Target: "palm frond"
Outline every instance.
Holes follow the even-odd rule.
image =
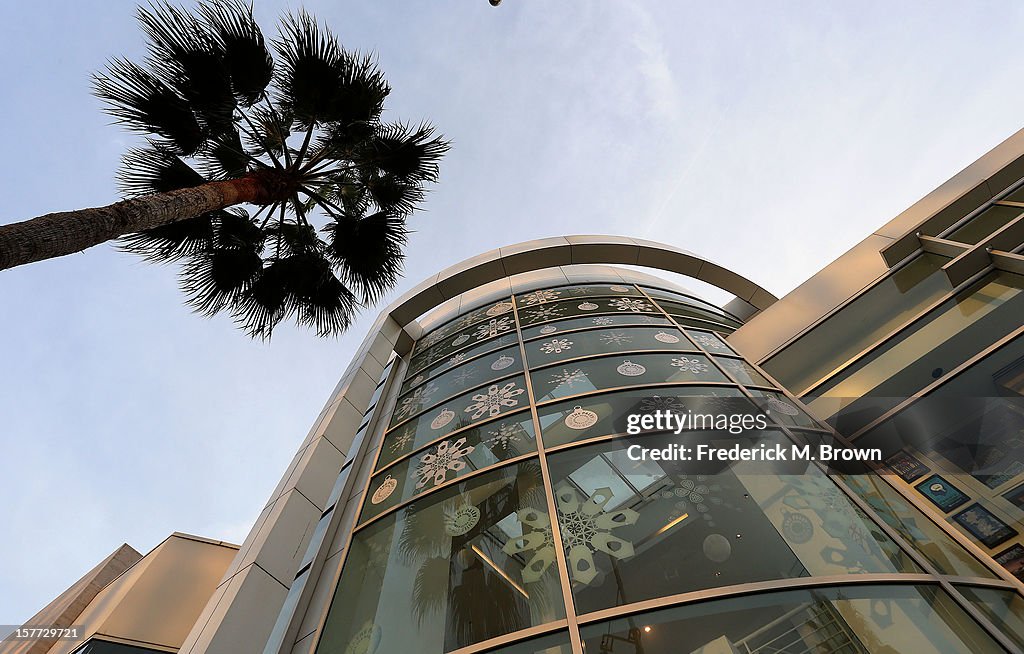
[[[180,154],[189,155],[197,151],[205,141],[206,137],[203,129],[186,100],[173,89],[158,78],[138,65],[125,59],[113,59],[108,64],[106,74],[96,74],[93,78],[93,93],[106,103],[105,111],[133,131],[148,135],[157,135],[170,141]]]
[[[176,154],[156,144],[151,143],[146,147],[129,149],[122,159],[121,165],[117,174],[118,188],[125,196],[141,196],[197,186],[207,181],[205,177],[190,166]]]
[[[213,133],[230,127],[236,103],[232,89],[230,76],[222,43],[210,27],[188,12],[167,3],[158,3],[147,8],[139,7],[137,14],[140,25],[149,38],[149,63],[154,71],[188,101],[191,107]]]
[[[187,303],[197,312],[204,315],[212,316],[222,311],[236,306],[258,276],[263,266],[262,258],[256,251],[244,248],[214,248],[208,251],[197,253],[189,259],[182,269],[180,276],[180,285],[186,296]]]
[[[264,37],[253,16],[252,5],[239,0],[217,0],[199,5],[199,12],[218,39],[229,75],[232,89],[239,104],[247,108],[258,101],[273,77],[274,61],[266,46]]]
[[[407,181],[391,175],[371,175],[365,182],[367,190],[374,203],[383,211],[393,215],[404,216],[410,215],[425,197],[425,192],[421,185],[415,182]]]
[[[365,303],[373,303],[394,286],[400,277],[404,260],[403,249],[409,235],[404,222],[381,211],[363,218],[348,216],[339,216],[323,228],[328,238],[327,254],[340,269],[343,279],[360,293]]]
[[[415,128],[401,123],[382,125],[371,137],[363,140],[356,156],[361,163],[375,166],[385,173],[403,181],[435,182],[439,173],[439,161],[450,148],[450,143],[435,134],[435,127],[424,123]]]
[[[358,121],[374,122],[379,116],[390,89],[372,57],[348,53],[339,44],[335,36],[306,12],[301,11],[283,18],[279,37],[274,44],[280,56],[280,64],[277,68],[277,102],[302,124],[319,123],[339,123],[345,125]]]

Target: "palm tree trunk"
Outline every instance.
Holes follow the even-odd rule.
[[[236,179],[210,182],[194,187],[121,201],[108,206],[53,213],[24,221],[0,226],[0,270],[77,252],[124,235],[195,217],[204,213],[242,203],[266,204],[274,201],[265,179],[259,173]]]

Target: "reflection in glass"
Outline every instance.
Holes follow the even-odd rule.
[[[531,529],[544,530],[540,517],[545,504],[539,465],[533,461],[498,469],[436,492],[366,527],[354,536],[317,651],[323,654],[362,652],[444,652],[566,617],[555,567],[532,562],[515,552],[524,534],[523,520],[530,517]]]
[[[990,588],[959,586],[956,588],[973,604],[978,608],[1006,635],[1020,648],[1024,651],[1024,598],[1012,591]]]
[[[661,325],[669,327],[674,327],[669,319],[658,315],[628,313],[624,314],[586,316],[553,322],[540,324],[529,327],[523,327],[522,331],[524,340],[559,334],[570,331],[590,328],[635,325]]]
[[[583,356],[613,352],[664,350],[673,351],[697,351],[693,344],[675,328],[641,327],[616,328],[593,330],[571,333],[560,336],[555,334],[542,339],[533,340],[526,344],[527,356],[532,368]]]
[[[938,586],[859,585],[833,588],[777,592],[697,603],[581,627],[587,653],[698,654],[772,653],[857,654],[996,654],[1004,651]]]
[[[761,444],[789,446],[790,442],[777,432],[731,437],[723,432],[687,432],[619,439],[548,454],[561,532],[578,612],[585,613],[656,597],[742,583],[807,576],[919,571],[904,553],[817,468],[785,462],[777,465],[766,461],[702,463],[665,460],[631,460],[630,445],[659,450],[677,444],[693,447],[702,442],[727,447],[735,443],[755,449]]]

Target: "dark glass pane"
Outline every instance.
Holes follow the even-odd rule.
[[[548,459],[577,612],[586,613],[633,602],[709,588],[792,577],[919,571],[897,546],[818,469],[811,466],[757,461],[722,463],[641,460],[641,447],[652,450],[712,443],[720,447],[780,446],[790,453],[792,442],[779,432],[752,432],[732,437],[726,432],[690,432],[623,438],[549,454]]]
[[[420,381],[418,386],[402,395],[399,399],[391,420],[392,425],[413,415],[469,388],[522,371],[523,367],[520,348],[516,345],[475,359],[425,382]]]
[[[460,432],[377,474],[370,483],[371,492],[365,500],[361,520],[366,520],[385,511],[417,494],[424,493],[447,481],[506,460],[536,451],[536,443],[531,413],[521,412],[499,420]],[[387,445],[378,462],[378,469],[411,449],[396,448],[397,440]]]
[[[538,462],[533,461],[497,469],[436,492],[369,525],[354,535],[317,650],[321,654],[343,654],[347,652],[448,652],[499,636],[564,618],[564,607],[554,561],[515,553],[527,535],[552,529],[541,521],[546,504]]]
[[[479,343],[491,340],[506,334],[515,334],[515,319],[511,312],[494,317],[469,327],[425,350],[411,359],[410,364],[410,371],[417,371],[449,358],[458,353],[473,348]]]
[[[774,592],[691,604],[581,627],[581,632],[587,652],[609,652],[603,643],[614,643],[615,652],[654,654],[818,653],[825,654],[993,654],[1005,652],[938,586],[859,585],[817,589]]]
[[[407,421],[386,434],[383,443],[384,453],[396,443],[405,443],[409,451],[459,429],[529,405],[525,389],[525,380],[521,375],[513,378],[507,378],[493,384],[475,389],[443,403],[438,406]]]
[[[403,391],[419,383],[432,376],[453,368],[482,354],[506,347],[518,343],[517,333],[509,332],[497,338],[481,342],[461,350],[450,356],[426,367],[417,368],[411,365],[406,375],[406,381],[403,385]]]
[[[679,315],[680,314],[672,314],[672,318],[676,323],[682,327],[691,327],[702,330],[710,330],[722,334],[728,335],[734,331],[733,327],[708,320]]]
[[[728,383],[728,379],[702,355],[692,354],[675,356],[670,354],[632,354],[573,361],[564,366],[555,366],[533,371],[531,375],[535,400],[540,402],[596,390],[668,382],[719,382]]]
[[[655,315],[627,313],[609,315],[587,316],[550,323],[538,324],[531,327],[524,327],[522,331],[524,340],[552,335],[570,331],[589,328],[630,325],[657,325],[672,326],[671,321],[664,317]]]
[[[582,297],[607,296],[636,296],[641,295],[632,284],[600,284],[569,286],[537,290],[516,295],[517,306],[522,310],[523,308]]]
[[[577,357],[604,353],[652,350],[685,351],[696,351],[696,347],[675,328],[633,327],[592,330],[530,341],[526,346],[527,354],[531,368],[558,362]]]
[[[715,362],[721,366],[741,383],[747,385],[774,387],[772,383],[762,375],[753,367],[741,359],[722,357],[714,357]]]
[[[521,642],[494,650],[488,650],[488,654],[571,654],[571,644],[568,634],[564,632],[554,634]]]
[[[695,307],[699,307],[714,313],[720,314],[738,322],[742,322],[721,308],[698,298],[662,289],[646,287],[641,287],[645,293],[657,300],[664,299],[677,302]]]
[[[815,429],[824,429],[821,425],[799,408],[787,397],[783,393],[758,390],[751,390],[750,393],[756,398],[764,398],[755,400],[772,419],[779,424],[793,427]]]
[[[418,340],[413,351],[414,356],[477,323],[508,314],[513,308],[510,299],[505,299],[470,312],[430,332]]]
[[[644,297],[621,297],[619,298],[578,298],[567,301],[547,303],[524,307],[518,310],[520,320],[523,327],[550,321],[580,316],[607,314],[660,314],[657,308]]]
[[[160,654],[160,650],[146,648],[96,639],[92,639],[79,648],[75,650],[73,654]]]
[[[686,333],[693,341],[712,354],[735,354],[731,349],[718,334],[709,331],[686,329]]]
[[[658,304],[668,313],[675,315],[712,321],[712,322],[726,325],[735,328],[743,324],[729,317],[721,311],[711,311],[668,300],[658,300]]]
[[[658,410],[680,410],[688,408],[696,412],[716,413],[720,411],[747,412],[757,412],[756,407],[749,403],[738,388],[721,386],[661,386],[647,389],[634,389],[585,397],[538,407],[538,414],[544,444],[549,447],[601,436],[625,433],[625,420],[627,415],[637,412],[648,413]],[[582,416],[583,420],[577,420],[576,416]]]
[[[957,586],[966,598],[986,615],[1000,631],[1012,640],[1020,649],[1024,652],[1024,598],[1014,591],[989,588]]]

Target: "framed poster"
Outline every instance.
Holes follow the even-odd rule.
[[[944,512],[948,513],[969,501],[969,497],[939,475],[933,474],[914,488]]]
[[[1003,498],[1024,511],[1024,483],[1012,489],[1003,495]]]
[[[1024,545],[1016,544],[994,556],[994,560],[1005,568],[1019,580],[1024,581]]]
[[[931,471],[930,469],[919,461],[909,453],[904,450],[901,450],[897,453],[885,460],[885,465],[902,479],[908,483],[912,482]]]
[[[1016,530],[1012,528],[978,503],[975,503],[953,517],[954,521],[965,529],[988,548],[993,548],[1018,534]]]

